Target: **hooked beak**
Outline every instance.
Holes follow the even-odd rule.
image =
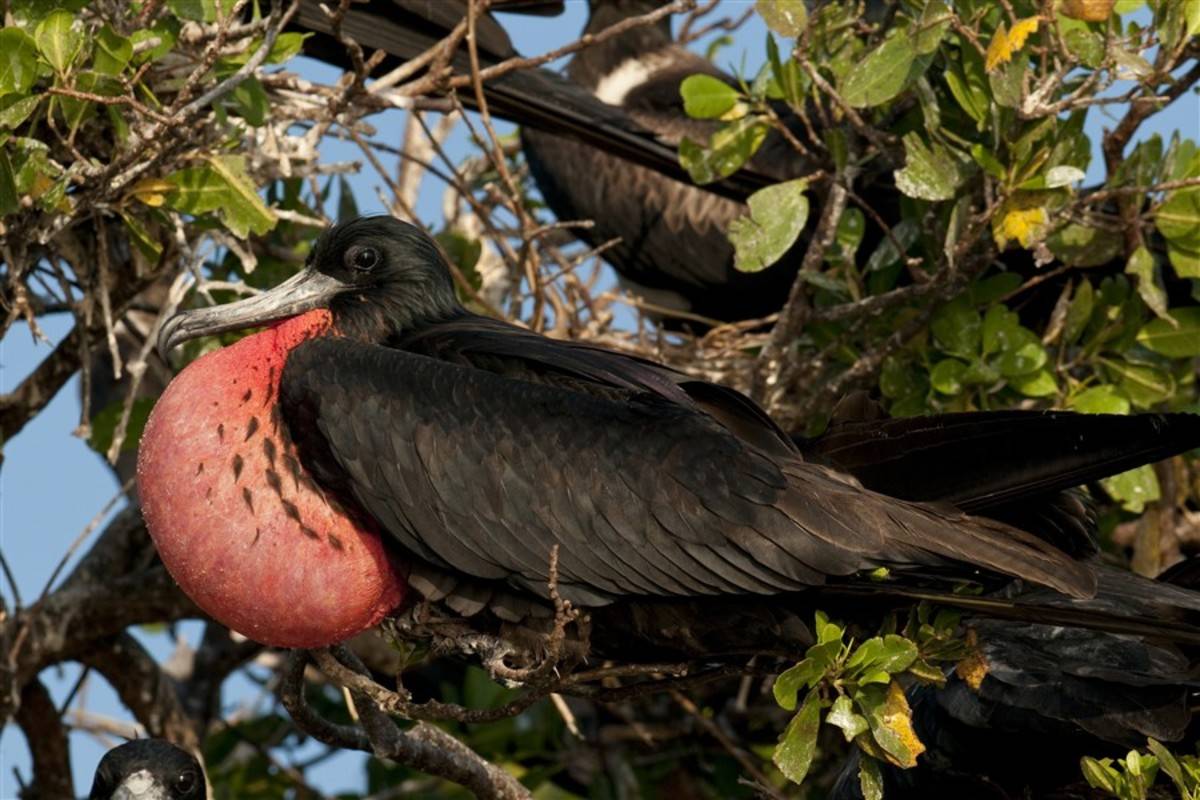
[[[165,360],[172,349],[186,341],[202,336],[255,327],[286,319],[314,309],[326,307],[337,294],[346,289],[344,284],[312,268],[306,268],[280,285],[254,296],[231,303],[207,308],[183,311],[171,316],[159,330],[157,346],[159,353]]]

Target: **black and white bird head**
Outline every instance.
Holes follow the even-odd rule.
[[[108,752],[99,763],[88,800],[204,800],[207,793],[204,773],[198,761],[191,754],[168,742],[157,739],[142,739],[128,742]]]

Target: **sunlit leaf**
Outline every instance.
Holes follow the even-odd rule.
[[[168,197],[168,204],[177,210],[193,214],[216,212],[228,228],[239,237],[245,237],[251,232],[262,234],[274,227],[276,218],[255,191],[245,173],[244,160],[239,156],[208,157],[202,165],[183,169],[166,177],[178,190]]]
[[[987,49],[985,67],[989,72],[1010,61],[1015,53],[1021,49],[1029,36],[1037,31],[1040,23],[1040,17],[1031,17],[1016,21],[1010,32],[1002,22],[998,27]]]
[[[884,753],[888,761],[901,768],[910,768],[916,765],[917,757],[926,749],[913,729],[911,712],[903,688],[894,680],[885,687],[878,685],[866,686],[855,693],[855,701],[868,720],[871,734],[875,742]]]
[[[883,43],[855,65],[847,76],[841,88],[841,95],[848,104],[855,107],[863,107],[879,105],[896,96],[907,84],[910,72],[917,54],[912,41],[905,31],[893,31]]]
[[[1103,22],[1111,15],[1115,0],[1062,0],[1062,13],[1074,19],[1089,22]]]
[[[809,202],[805,193],[807,182],[801,179],[770,186],[756,192],[748,198],[749,214],[731,221],[728,235],[735,248],[735,267],[742,272],[757,272],[773,264],[781,258],[796,241],[805,225],[809,210]]]
[[[0,128],[14,129],[27,119],[41,99],[36,95],[24,95],[17,92],[0,96]]]
[[[785,37],[793,38],[800,35],[807,23],[807,13],[806,0],[756,0],[755,7],[758,13],[771,30]]]
[[[83,43],[83,35],[74,29],[74,15],[67,11],[59,9],[49,14],[38,25],[35,32],[38,47],[46,61],[59,73],[65,72],[78,55]]]
[[[1042,239],[1049,224],[1049,215],[1043,206],[1011,201],[1005,204],[993,220],[993,236],[998,246],[1003,248],[1011,241],[1015,241],[1028,250]]]
[[[708,119],[719,118],[735,106],[740,96],[738,91],[720,79],[706,74],[689,75],[680,84],[680,94],[683,100],[686,113],[693,118]]]
[[[1144,326],[1137,334],[1137,341],[1151,351],[1173,358],[1183,358],[1200,356],[1200,306],[1171,309],[1170,315],[1177,325],[1173,325],[1165,319],[1155,319]]]
[[[1141,513],[1147,504],[1159,500],[1161,496],[1161,491],[1157,477],[1151,465],[1145,465],[1121,474],[1101,480],[1101,484],[1110,497],[1119,502],[1124,510],[1134,513]]]
[[[1067,406],[1071,409],[1082,413],[1105,414],[1128,414],[1131,406],[1129,400],[1114,386],[1107,384],[1103,384],[1085,390],[1076,394],[1068,400]]]
[[[1155,258],[1145,246],[1140,246],[1130,257],[1127,263],[1125,273],[1136,277],[1136,285],[1139,295],[1149,308],[1159,317],[1168,321],[1168,324],[1175,324],[1168,314],[1168,301],[1166,292],[1162,285]]]
[[[848,695],[839,695],[832,705],[825,719],[827,723],[836,726],[841,730],[846,741],[851,742],[860,734],[865,732],[869,729],[869,725],[865,717],[855,712],[852,700]]]
[[[938,143],[926,142],[919,134],[911,133],[904,136],[906,162],[903,168],[895,172],[896,186],[905,194],[913,198],[936,201],[952,199],[965,178],[960,157],[948,148]]]

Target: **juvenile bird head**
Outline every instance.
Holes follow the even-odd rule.
[[[159,334],[159,349],[164,355],[180,343],[200,336],[268,324],[317,309],[329,309],[335,327],[341,334],[369,341],[380,341],[393,334],[453,315],[461,310],[447,263],[436,243],[420,228],[388,216],[362,217],[330,228],[318,238],[301,272],[279,286],[244,300],[215,307],[182,312],[169,319]]]
[[[199,762],[190,754],[170,743],[159,739],[142,739],[128,742],[108,752],[99,763],[88,800],[202,800],[207,796],[204,775]]]

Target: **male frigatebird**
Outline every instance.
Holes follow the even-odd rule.
[[[422,598],[492,628],[548,614],[550,553],[557,547],[559,593],[592,615],[589,642],[595,652],[636,658],[712,656],[755,648],[801,653],[806,633],[794,623],[816,607],[851,609],[886,598],[934,597],[978,611],[988,658],[997,664],[974,703],[1020,727],[1023,713],[1113,742],[1146,735],[1178,739],[1186,725],[1190,664],[1167,641],[1200,642],[1187,617],[1200,609],[1200,594],[1101,565],[1093,556],[1091,508],[1067,488],[1200,445],[1200,418],[1182,413],[1121,416],[1010,412],[838,423],[822,438],[794,442],[744,395],[647,361],[589,345],[551,339],[462,309],[438,246],[418,228],[376,216],[334,226],[319,238],[303,271],[274,290],[228,305],[179,313],[163,326],[159,344],[165,351],[192,337],[261,325],[271,327],[194,361],[176,377],[156,405],[140,442],[139,486],[146,522],[167,567],[197,604],[225,625],[267,644],[312,647],[339,641]],[[965,581],[981,584],[984,595],[949,594]],[[946,703],[969,717],[974,707],[948,693]],[[879,566],[890,570],[882,583],[862,574]],[[1018,667],[1032,657],[1032,682]]]
[[[765,596],[835,585],[855,592],[862,572],[888,567],[896,591],[976,578],[996,587],[1012,577],[1076,599],[1092,598],[1111,572],[1087,561],[1070,524],[1087,511],[1061,489],[1200,445],[1200,417],[1180,414],[1123,417],[1008,413],[842,425],[801,452],[748,397],[650,362],[584,344],[556,341],[462,309],[438,246],[417,227],[376,216],[335,226],[320,237],[303,272],[271,291],[230,305],[179,313],[164,325],[160,339],[165,350],[196,336],[275,322],[269,329],[195,361],[175,379],[158,402],[142,439],[138,479],[147,522],[167,566],[200,606],[231,627],[268,644],[312,646],[338,641],[378,621],[415,591],[473,612],[485,607],[510,617],[509,598],[545,599],[551,550],[559,547],[558,589],[566,599],[583,608],[657,599]],[[969,511],[1004,518],[1022,498],[1073,553],[1008,524]],[[1164,603],[1195,605],[1197,596],[1176,589]],[[939,502],[911,502],[884,494],[893,481],[901,494]],[[925,486],[955,475],[941,493]]]
[[[88,800],[203,800],[207,793],[203,769],[193,755],[164,740],[158,739],[141,739],[128,742],[107,752],[98,765]]]

